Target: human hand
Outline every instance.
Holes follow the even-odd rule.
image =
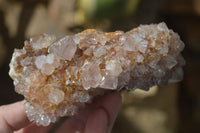
[[[97,99],[95,99],[93,103],[89,105],[77,115],[70,117],[64,121],[60,127],[54,132],[57,133],[107,133],[111,132],[112,127],[116,118],[121,102],[121,97],[119,93],[118,92],[115,92],[102,96]],[[13,133],[11,132],[20,133],[45,133],[49,131],[53,124],[50,124],[52,125],[46,127],[38,126],[33,122],[29,122],[25,113],[24,107],[23,105],[24,101],[20,102],[19,102],[8,105],[1,106],[0,109],[0,133]]]

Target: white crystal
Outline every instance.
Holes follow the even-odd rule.
[[[26,52],[24,49],[19,49],[21,50],[17,49],[14,49],[14,53],[13,53],[11,61],[9,65],[10,66],[9,75],[12,77],[19,77],[16,75],[18,75],[15,71],[15,69],[18,65],[16,61],[15,60],[20,56],[27,53]]]
[[[99,47],[96,49],[95,49],[93,53],[95,57],[100,57],[106,54],[106,50],[105,47],[101,46]]]
[[[52,53],[50,54],[48,54],[46,58],[46,62],[50,64],[52,64],[54,61],[54,54]]]
[[[58,108],[58,110],[57,113],[59,116],[61,116],[61,117],[66,116],[68,114],[68,109],[66,107],[65,108],[62,107],[62,108]],[[60,106],[61,107],[61,106]]]
[[[55,68],[53,65],[46,63],[42,66],[41,71],[41,72],[47,75],[50,75],[54,72]]]
[[[73,41],[77,44],[81,43],[80,42],[80,39],[76,34],[73,39]]]
[[[83,53],[86,55],[91,56],[93,53],[94,48],[95,50],[95,46],[90,46],[90,47],[86,49]]]
[[[119,38],[120,42],[120,45],[124,44],[124,43],[126,40],[126,36],[122,35],[124,36],[120,36]]]
[[[45,55],[41,55],[41,56],[36,57],[35,64],[38,69],[41,69],[46,62],[46,56]]]
[[[158,30],[163,31],[168,31],[168,29],[167,25],[163,22],[161,24],[160,22],[157,26]]]
[[[143,53],[145,53],[148,45],[148,41],[144,40],[139,40],[141,41],[136,43],[138,43],[137,46],[138,50]]]
[[[106,65],[106,69],[110,75],[118,77],[116,76],[120,76],[119,75],[122,71],[121,63],[119,61],[115,60],[110,60]]]
[[[86,90],[92,88],[90,87],[96,88],[99,84],[102,78],[99,67],[98,65],[88,62],[87,62],[83,65],[82,69],[81,76],[82,83],[84,87]]]
[[[64,95],[65,95],[63,91],[56,89],[50,87],[49,90],[50,88],[50,93],[48,95],[49,100],[51,103],[58,104],[64,100]]]
[[[144,75],[148,69],[147,69],[145,65],[137,65],[135,69],[134,77],[135,76],[136,77],[140,77]]]
[[[97,44],[98,41],[97,40],[95,35],[91,34],[86,34],[85,37],[85,42],[88,46],[92,44]]]
[[[116,89],[118,84],[118,78],[117,78],[113,76],[106,75],[103,81],[100,85],[99,87],[107,89]]]
[[[36,123],[37,125],[48,126],[50,123],[51,122],[50,118],[46,115],[39,115],[40,118],[38,122],[36,120]]]
[[[167,55],[168,51],[169,47],[168,49],[168,44],[164,44],[160,50],[159,49],[159,53],[165,56]]]
[[[170,32],[171,36],[169,36],[170,40],[174,43],[170,45],[173,51],[176,51],[177,53],[183,50],[185,46],[183,42],[180,40],[180,36],[176,33],[174,33],[171,29]]]
[[[82,94],[79,99],[80,102],[84,103],[88,101],[89,101],[90,97],[90,95],[88,94]]]
[[[143,62],[144,58],[141,54],[138,53],[137,56],[136,62],[140,63]]]
[[[98,34],[94,37],[96,37],[96,41],[97,41],[103,45],[107,44],[105,43],[110,39],[104,35],[106,34],[101,33],[99,34]]]
[[[56,122],[57,119],[54,114],[51,114],[49,115],[51,122],[54,122],[52,123]]]
[[[30,39],[30,43],[32,43],[32,47],[35,49],[39,49],[46,48],[55,40],[55,36],[46,34],[45,32],[44,34],[41,35],[43,36],[37,36],[33,38]]]
[[[119,77],[118,80],[118,88],[120,89],[127,85],[130,79],[130,73],[128,72],[122,72]]]
[[[174,67],[177,63],[176,59],[172,56],[168,55],[169,56],[166,56],[163,58],[164,64],[168,69],[170,69]]]
[[[153,60],[147,65],[150,66],[152,68],[156,68],[157,66],[158,61],[157,60]]]
[[[77,49],[77,46],[73,39],[74,38],[70,36],[66,36],[62,38],[61,38],[53,43],[49,48],[49,51],[52,52],[53,52],[59,56],[65,58],[63,59],[68,60],[70,61],[73,57]]]
[[[49,75],[53,73],[55,69],[55,68],[59,67],[59,63],[55,61],[55,56],[52,52],[51,54],[46,55],[48,56],[42,55],[37,57],[35,61],[35,64],[37,68],[41,70],[41,72],[47,75]]]
[[[183,75],[184,73],[182,68],[181,67],[177,67],[173,73],[172,72],[172,76],[170,80],[168,81],[171,83],[175,83],[181,81],[183,79]]]
[[[153,72],[154,76],[159,78],[164,76],[165,74],[165,70],[164,69],[160,67],[156,67],[156,68]]]
[[[31,57],[27,57],[23,59],[20,63],[22,66],[26,66],[31,65],[32,61],[33,58]]]
[[[135,47],[136,44],[134,42],[134,38],[133,38],[129,36],[128,37],[127,35],[126,40],[124,44],[124,49],[128,51],[136,51],[136,45]]]

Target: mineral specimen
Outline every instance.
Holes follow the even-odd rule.
[[[13,55],[10,65],[10,70],[9,74],[14,81],[15,89],[17,93],[24,95],[26,101],[25,105],[25,110],[30,121],[35,121],[37,125],[41,125],[46,126],[55,121],[60,117],[65,116],[72,116],[78,111],[79,107],[91,101],[94,97],[103,93],[109,90],[133,90],[137,88],[148,90],[151,86],[158,85],[164,85],[170,82],[176,82],[181,80],[183,76],[183,72],[182,67],[185,63],[183,58],[180,53],[184,49],[184,44],[180,39],[178,34],[168,29],[165,23],[159,23],[161,24],[142,25],[128,32],[119,31],[107,33],[101,32],[93,29],[89,29],[77,34],[63,37],[56,39],[56,36],[45,34],[32,38],[28,41],[25,41],[25,46],[21,49],[15,49]]]

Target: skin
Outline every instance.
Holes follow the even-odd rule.
[[[81,112],[74,116],[67,119],[59,126],[55,132],[56,133],[107,133],[111,132],[114,123],[120,107],[121,101],[121,95],[117,92],[113,92],[108,94],[107,94],[96,99],[95,99],[93,103],[84,108]],[[38,126],[33,122],[29,122],[25,113],[24,106],[23,107],[24,101],[20,101],[22,102],[17,102],[9,105],[5,105],[0,107],[0,133],[45,133],[49,131],[53,124],[50,125],[46,127]]]

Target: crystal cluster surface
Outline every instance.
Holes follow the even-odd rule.
[[[147,90],[152,86],[157,85],[164,85],[170,82],[176,82],[181,80],[183,76],[182,66],[186,63],[180,53],[184,48],[184,44],[180,39],[179,35],[171,30],[168,29],[165,23],[158,23],[160,24],[142,25],[128,32],[118,31],[106,33],[92,29],[89,29],[77,34],[57,38],[53,35],[43,34],[26,41],[23,49],[15,49],[11,61],[9,74],[14,81],[15,89],[17,93],[24,95],[26,101],[25,105],[25,110],[30,121],[35,121],[37,125],[41,125],[46,126],[55,121],[60,117],[65,116],[72,116],[78,111],[79,107],[91,101],[92,98],[108,90],[119,90],[123,89],[128,90],[132,90],[136,88]]]

